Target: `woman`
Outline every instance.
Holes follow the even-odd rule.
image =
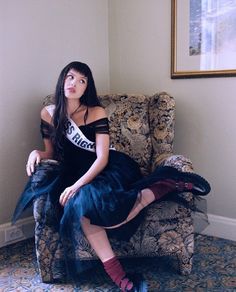
[[[158,168],[146,178],[142,178],[138,164],[127,155],[117,151],[110,146],[108,120],[105,112],[98,99],[93,77],[90,69],[86,64],[78,62],[72,62],[63,69],[58,80],[55,93],[55,105],[45,106],[41,112],[41,130],[45,146],[44,151],[35,150],[30,153],[26,167],[27,174],[31,177],[42,159],[55,159],[61,161],[61,166],[57,174],[48,179],[35,191],[30,188],[31,182],[28,183],[15,210],[14,221],[18,218],[22,210],[28,206],[33,199],[41,195],[46,191],[50,193],[52,199],[55,203],[59,202],[62,207],[62,212],[60,220],[60,233],[65,249],[68,249],[68,254],[75,249],[78,237],[73,234],[74,230],[81,230],[103,264],[107,273],[115,283],[123,291],[147,291],[146,282],[140,277],[128,277],[112,249],[106,232],[111,229],[115,231],[124,226],[128,222],[134,222],[144,207],[168,194],[189,191],[197,195],[206,195],[210,190],[209,184],[202,178],[195,174],[182,173],[171,167],[164,167]],[[75,274],[86,268],[79,260],[72,261],[67,259],[67,269],[70,274]],[[129,228],[130,237],[135,230]]]

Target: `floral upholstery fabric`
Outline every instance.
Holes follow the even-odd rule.
[[[171,96],[164,92],[152,96],[136,95],[105,95],[101,96],[102,102],[106,109],[110,122],[110,129],[111,141],[117,150],[125,151],[139,163],[144,174],[148,173],[154,166],[161,165],[166,165],[175,167],[182,171],[189,172],[194,171],[190,160],[181,155],[173,155],[174,124],[175,116],[175,101]],[[188,207],[173,201],[162,201],[152,204],[146,208],[146,212],[145,219],[128,242],[118,241],[112,238],[111,243],[116,254],[120,257],[129,257],[152,256],[173,255],[178,259],[180,272],[183,274],[190,274],[192,266],[192,259],[194,247],[194,239],[193,220],[191,216],[191,211]],[[45,205],[49,206],[47,200],[47,196],[42,196],[34,201],[34,215],[36,223],[35,234],[36,248],[38,264],[42,279],[45,282],[63,278],[65,273],[63,257],[63,249],[58,232],[50,223],[56,215],[55,208],[52,206],[45,210]],[[79,256],[85,260],[97,259],[95,253],[90,246],[85,237],[80,238],[80,246],[77,252]],[[193,196],[189,193],[183,193],[182,196],[184,200],[190,204],[194,204]],[[47,212],[48,222],[46,228],[44,227],[45,221],[40,214],[44,214]],[[45,99],[44,105],[51,102],[51,97]]]
[[[114,145],[117,150],[124,152],[130,156],[139,163],[142,173],[147,174],[150,170],[150,159],[152,151],[152,145],[150,133],[148,110],[149,110],[149,97],[142,95],[103,95],[105,96],[100,96],[102,103],[106,110],[110,124],[110,136],[112,145]]]
[[[152,141],[153,152],[153,156],[151,161],[151,165],[153,169],[159,163],[165,158],[173,154],[173,149],[174,132],[175,120],[175,102],[173,97],[164,92],[153,95],[150,100],[149,109],[150,134]]]

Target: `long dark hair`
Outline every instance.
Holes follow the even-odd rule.
[[[92,73],[88,65],[77,61],[75,61],[68,64],[61,72],[58,79],[55,92],[55,109],[53,119],[53,123],[55,131],[53,137],[53,142],[55,150],[55,155],[57,159],[62,159],[63,155],[63,143],[65,135],[65,124],[67,117],[67,107],[66,98],[64,92],[64,83],[68,72],[72,69],[87,77],[87,87],[83,95],[80,99],[80,104],[88,107],[101,106],[101,104],[98,98],[96,89]],[[85,120],[86,122],[86,115]]]

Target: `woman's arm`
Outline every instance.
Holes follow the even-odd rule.
[[[28,176],[30,176],[34,173],[35,169],[35,165],[38,165],[41,160],[44,159],[49,159],[53,158],[53,146],[51,141],[50,138],[45,138],[43,139],[44,143],[44,149],[43,151],[39,150],[34,150],[30,153],[26,166],[26,171]],[[44,107],[41,112],[41,119],[45,121],[50,124],[52,123],[52,119],[48,112]]]

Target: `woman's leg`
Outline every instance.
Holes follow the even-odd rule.
[[[89,219],[83,217],[81,221],[81,225],[84,233],[91,246],[92,247],[103,264],[104,268],[113,281],[120,287],[122,291],[128,291],[132,289],[135,284],[131,280],[126,277],[126,274],[121,265],[119,261],[116,257],[113,251],[106,233],[105,228],[91,224]],[[164,196],[165,194],[170,192],[171,190],[169,186],[167,188],[159,185],[157,189],[158,189],[158,194],[155,188],[151,187],[143,190],[139,192],[138,197],[134,206],[126,220],[118,225],[110,227],[108,228],[115,228],[120,226],[126,223],[131,220],[144,208],[155,200],[157,200]],[[138,285],[143,285],[139,283]]]
[[[122,222],[116,225],[108,227],[105,227],[105,229],[113,229],[125,224],[131,220],[139,214],[142,209],[143,209],[154,201],[155,201],[155,197],[153,192],[148,188],[146,188],[138,193],[138,196],[136,201],[132,209],[125,220]]]
[[[103,227],[91,224],[89,219],[83,217],[81,221],[81,225],[84,233],[91,246],[95,251],[97,255],[102,262],[104,262],[114,257],[115,255],[110,245],[106,232]]]
[[[106,232],[103,227],[97,226],[91,224],[89,219],[83,217],[81,221],[81,225],[84,233],[91,246],[92,247],[103,264],[105,270],[110,277],[122,291],[130,291],[134,287],[134,283],[130,279],[126,277],[126,274],[119,261],[115,255],[113,251],[108,238]]]
[[[177,186],[175,181],[169,180],[167,178],[167,180],[156,183],[147,188],[144,189],[139,192],[138,197],[134,206],[123,224],[131,220],[136,216],[138,215],[141,210],[153,202],[161,199],[168,194],[174,191],[179,190],[179,191],[184,190],[191,190],[192,186],[192,184],[190,183],[182,185],[177,184]]]
[[[111,229],[119,227],[124,224],[125,224],[131,220],[135,217],[140,213],[140,211],[153,202],[161,199],[166,195],[174,191],[189,191],[193,188],[193,184],[191,183],[181,183],[183,182],[176,183],[174,180],[168,179],[161,181],[154,184],[149,187],[144,189],[139,192],[138,196],[133,208],[132,209],[126,219],[122,222],[114,226],[108,227],[104,227],[107,229]]]

